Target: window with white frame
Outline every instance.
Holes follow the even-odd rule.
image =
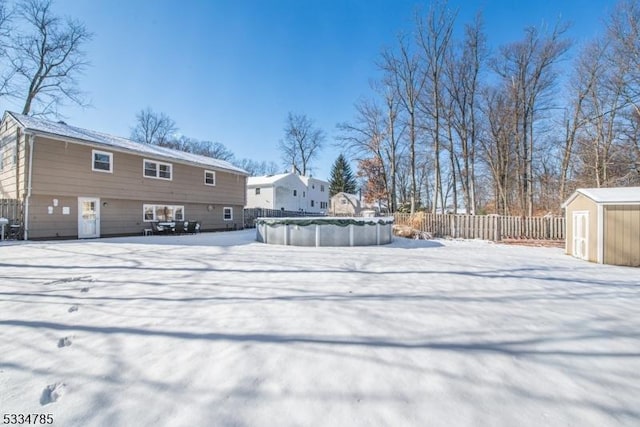
[[[324,185],[321,185],[320,190],[322,192],[326,191],[325,190],[325,189]]]
[[[296,197],[297,195],[297,190],[294,189],[293,192],[293,196]]]
[[[96,150],[92,150],[92,171],[111,173],[113,172],[113,153]]]
[[[311,200],[310,204],[312,208],[313,206],[314,208],[314,200]]]
[[[255,195],[260,195],[261,189],[259,188],[255,188]]]
[[[0,142],[0,171],[5,169],[9,169],[17,164],[17,140],[15,135],[4,136]]]
[[[214,186],[216,181],[216,176],[215,171],[205,170],[204,173],[204,181],[205,185]]]
[[[144,159],[143,164],[143,174],[145,177],[161,179],[170,180],[172,179],[172,164],[152,160]]]
[[[232,221],[233,219],[233,208],[231,207],[224,207],[223,210],[223,219],[226,221]]]
[[[144,204],[143,207],[143,218],[144,222],[165,221],[183,221],[185,217],[184,214],[184,206],[166,205]]]

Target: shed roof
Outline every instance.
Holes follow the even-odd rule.
[[[226,170],[241,174],[248,175],[246,171],[226,161],[205,156],[194,154],[159,146],[141,143],[124,138],[68,125],[62,122],[56,122],[12,112],[7,112],[27,131],[31,131],[35,133],[72,139],[86,142],[100,146],[112,147],[154,157],[159,157],[183,161],[208,167]]]
[[[633,204],[637,203],[640,204],[640,187],[616,187],[612,188],[594,188],[578,189],[563,203],[562,207],[565,207],[580,194],[585,196],[597,203],[606,204],[624,204],[629,203]]]

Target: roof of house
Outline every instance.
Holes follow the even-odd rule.
[[[576,190],[562,206],[565,207],[576,198],[579,193],[591,199],[597,203],[609,204],[624,203],[640,203],[640,187],[616,187],[612,188],[589,188]]]
[[[272,175],[258,176],[249,177],[247,181],[247,186],[260,185],[270,185],[284,178],[291,176],[296,176],[301,180],[304,185],[309,186],[310,180],[314,180],[316,182],[326,183],[328,182],[311,177],[302,176],[292,172],[285,173]]]
[[[164,147],[136,142],[128,139],[68,125],[62,122],[56,122],[11,112],[7,112],[27,131],[48,136],[68,138],[101,146],[125,150],[153,157],[159,157],[182,161],[208,167],[226,170],[241,174],[248,175],[246,171],[226,161],[205,156],[185,152]]]
[[[288,173],[260,176],[252,176],[247,179],[247,185],[267,185],[272,184],[288,176],[297,175],[289,171]]]

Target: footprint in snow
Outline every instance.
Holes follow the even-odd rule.
[[[59,339],[57,344],[58,348],[61,348],[66,347],[71,345],[72,343],[69,337],[65,337],[60,339]]]
[[[74,305],[72,306],[68,309],[69,314],[70,313],[78,311],[78,306],[76,305]]]
[[[59,383],[54,383],[46,386],[43,390],[40,399],[40,404],[43,406],[55,402],[61,398],[64,393],[66,386],[63,382],[57,382]]]

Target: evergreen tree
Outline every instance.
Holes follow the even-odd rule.
[[[357,184],[350,166],[343,154],[340,154],[334,163],[332,167],[330,181],[329,179],[330,186],[329,193],[330,197],[340,192],[343,192],[353,194],[356,192]]]

